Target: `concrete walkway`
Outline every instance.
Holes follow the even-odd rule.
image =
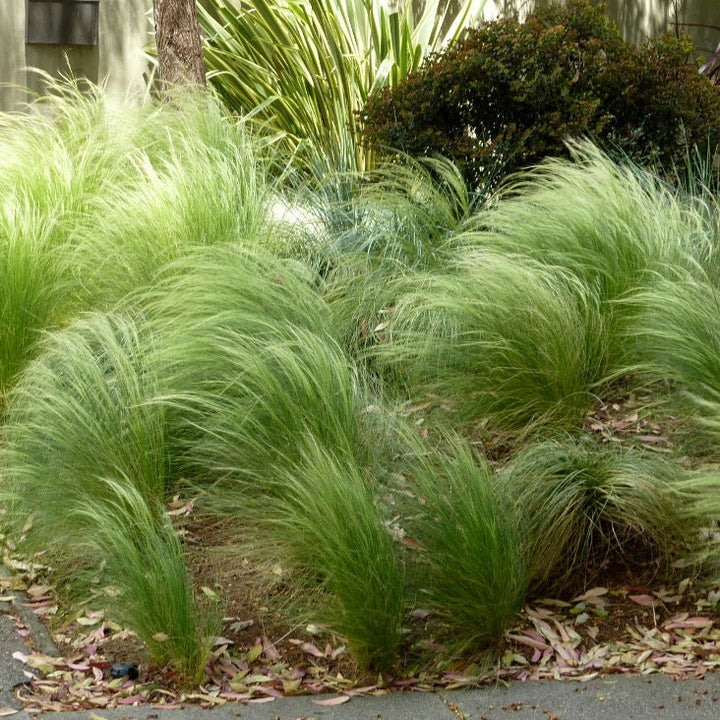
[[[149,707],[126,707],[112,710],[54,713],[61,720],[296,720],[641,720],[718,720],[720,716],[720,683],[717,675],[709,672],[704,680],[679,680],[663,675],[635,676],[614,675],[584,683],[573,681],[531,681],[471,690],[442,691],[437,693],[407,692],[378,697],[354,697],[338,705],[318,705],[337,696],[284,698],[257,704],[226,705],[209,711],[192,706],[182,710],[161,710]],[[15,615],[19,614],[23,625],[30,630],[32,646],[48,654],[54,654],[51,640],[20,594],[12,591],[13,600],[0,600],[0,720],[5,716],[20,720],[30,720],[31,715],[24,711],[13,690],[27,680],[26,667],[11,656],[17,651],[28,652],[29,645],[16,629]]]

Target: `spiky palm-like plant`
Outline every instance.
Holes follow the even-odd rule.
[[[251,113],[262,124],[284,135],[288,148],[319,176],[329,169],[360,171],[371,168],[374,160],[359,142],[356,114],[370,92],[387,84],[395,84],[418,66],[425,56],[457,38],[462,29],[478,19],[486,0],[465,0],[458,8],[433,0],[423,3],[417,16],[414,3],[404,2],[392,10],[386,3],[369,0],[310,0],[304,3],[291,0],[253,0],[247,7],[232,0],[217,0],[211,9],[199,8],[200,21],[207,38],[204,51],[209,80],[232,110],[244,114]]]

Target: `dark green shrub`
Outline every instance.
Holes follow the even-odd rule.
[[[589,0],[570,0],[563,6],[552,5],[538,10],[523,23],[513,18],[491,22],[473,30],[443,53],[432,56],[400,85],[371,94],[362,113],[365,140],[373,146],[400,150],[414,156],[441,154],[455,160],[473,186],[501,161],[505,173],[536,162],[546,155],[566,155],[565,138],[588,135],[610,152],[622,154],[644,163],[682,166],[688,145],[720,140],[720,91],[685,61],[693,48],[689,39],[666,36],[636,47],[623,41],[615,24],[607,19],[602,8],[591,5]]]

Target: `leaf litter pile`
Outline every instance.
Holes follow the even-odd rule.
[[[14,657],[26,665],[28,683],[16,692],[28,712],[107,709],[141,704],[168,710],[194,704],[209,708],[233,702],[264,703],[289,695],[313,695],[318,705],[340,705],[359,695],[382,695],[399,691],[431,691],[505,682],[548,679],[586,681],[608,674],[668,674],[681,678],[701,678],[720,666],[720,588],[699,587],[688,577],[673,586],[655,586],[651,579],[637,581],[623,569],[609,569],[602,583],[569,600],[535,599],[525,606],[491,661],[442,661],[442,647],[432,642],[432,618],[426,610],[414,609],[407,621],[423,640],[413,645],[409,639],[404,667],[397,676],[371,676],[360,671],[338,637],[316,624],[292,626],[277,609],[289,602],[282,566],[264,564],[242,555],[225,541],[217,542],[227,529],[204,522],[193,522],[193,504],[177,497],[168,510],[179,520],[198,587],[209,597],[221,596],[225,610],[222,636],[216,639],[203,683],[188,690],[170,669],[150,666],[138,638],[97,611],[82,609],[69,617],[60,611],[61,604],[51,585],[43,584],[43,566],[17,560],[6,551],[4,562],[16,574],[0,578],[0,599],[9,600],[19,591],[50,631],[61,656],[55,657],[39,652],[15,653]],[[632,400],[611,406],[599,405],[586,423],[586,431],[601,435],[603,442],[639,443],[652,450],[670,453],[671,441],[660,425],[638,416]],[[112,677],[111,668],[118,663],[137,664],[137,677]],[[31,632],[16,618],[16,630],[32,646]]]

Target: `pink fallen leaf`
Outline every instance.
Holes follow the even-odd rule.
[[[667,630],[671,629],[690,628],[701,628],[710,627],[714,624],[712,619],[704,617],[689,617],[682,620],[671,620],[663,626]]]
[[[277,660],[281,659],[281,655],[274,644],[268,638],[264,637],[262,639],[263,651],[264,656],[271,660]]]
[[[36,599],[44,596],[53,588],[49,585],[31,585],[26,592],[31,598]]]
[[[572,648],[561,645],[555,647],[556,653],[566,662],[570,665],[576,665],[578,661],[577,652]]]
[[[657,602],[655,597],[648,595],[645,594],[641,595],[630,595],[628,598],[637,604],[646,607],[650,607],[654,606]]]
[[[118,699],[118,704],[125,705],[130,705],[142,702],[142,697],[138,694]]]
[[[325,657],[324,653],[317,648],[313,643],[305,642],[300,645],[301,649],[308,654],[318,658],[323,658]]]
[[[615,430],[622,430],[637,422],[639,417],[638,413],[634,413],[629,416],[623,419],[612,422],[612,425]]]
[[[548,647],[548,643],[525,635],[519,635],[507,633],[507,637],[517,642],[538,650],[543,650]]]
[[[349,696],[344,695],[324,700],[312,700],[313,703],[319,706],[335,706],[343,704],[350,700]]]
[[[78,663],[67,661],[66,665],[69,669],[79,671],[86,672],[91,670],[90,666],[84,663]]]

